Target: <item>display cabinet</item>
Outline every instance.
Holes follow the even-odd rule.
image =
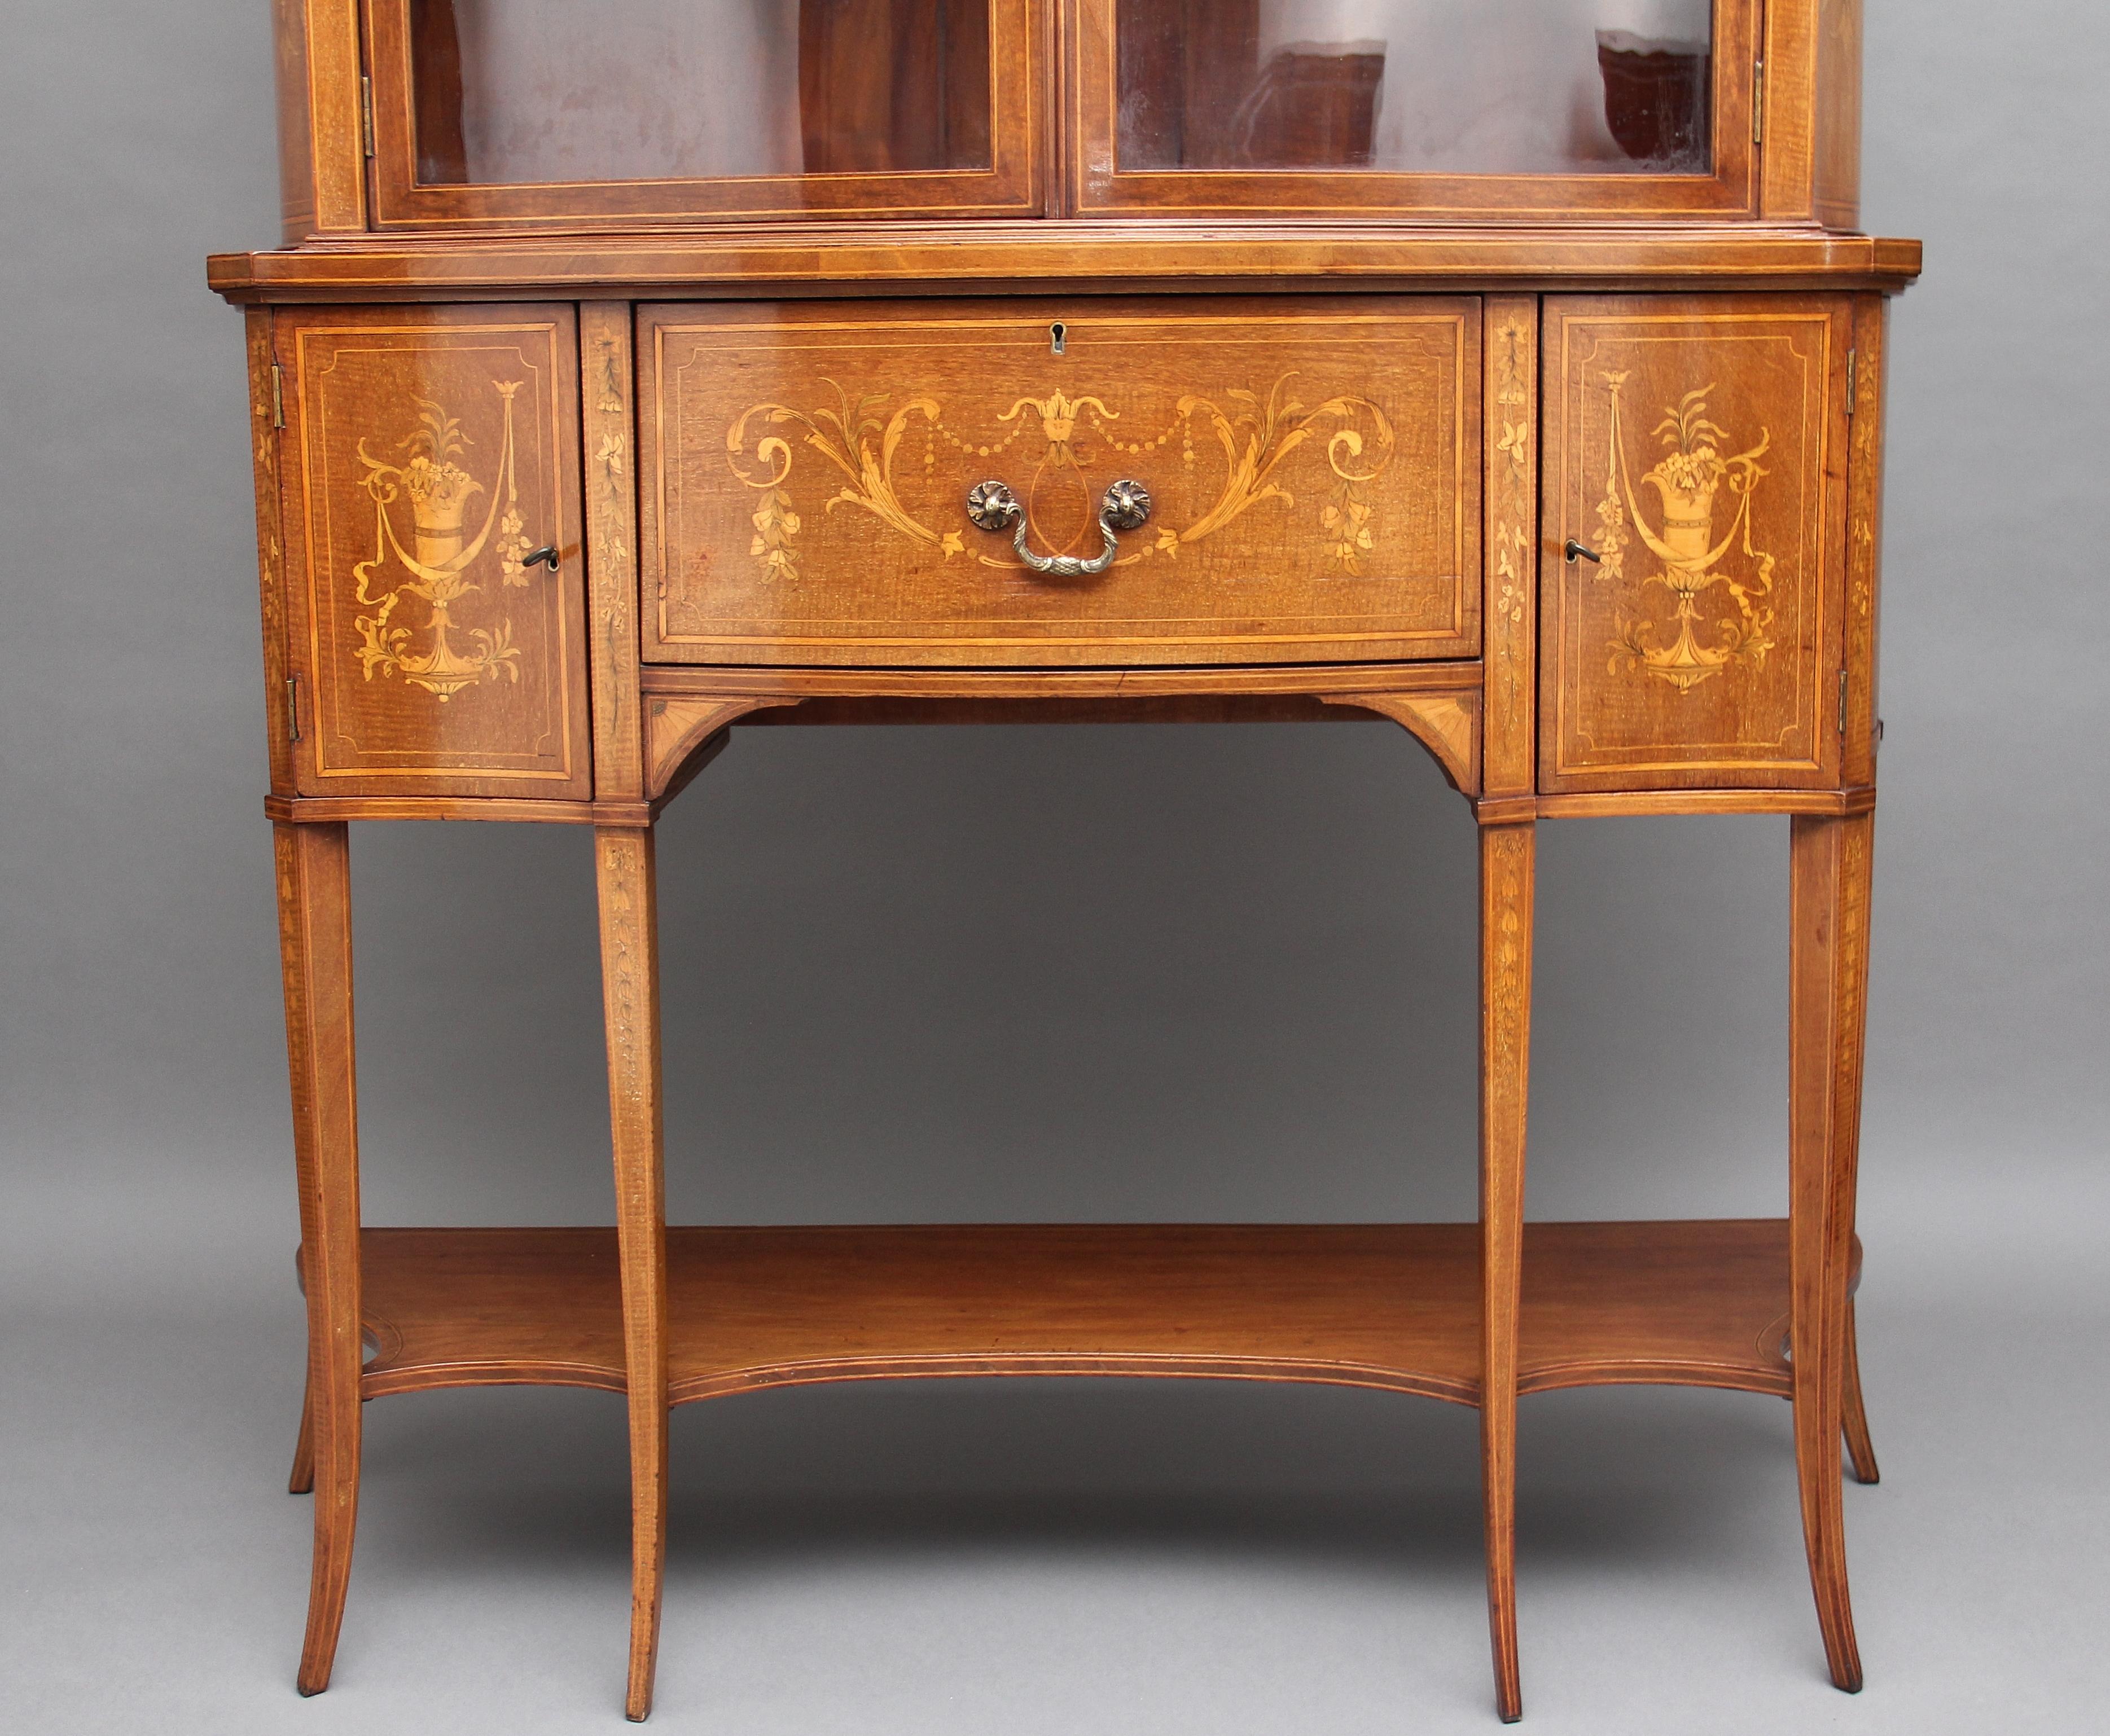
[[[1729,1386],[1791,1401],[1803,1526],[1831,1679],[1860,1685],[1845,1569],[1841,1458],[1875,1477],[1856,1369],[1854,1191],[1878,722],[1875,648],[1886,301],[1918,274],[1918,246],[1858,233],[1859,0],[277,0],[284,246],[209,263],[247,323],[267,727],[310,1355],[294,1487],[315,1490],[315,1562],[301,1689],[328,1684],[349,1580],[364,1401],[432,1386],[550,1381],[623,1395],[632,1443],[634,1599],[626,1710],[644,1717],[654,1691],[672,1405],[799,1381],[989,1374],[1180,1376],[1368,1385],[1478,1408],[1497,1711],[1521,1712],[1512,1524],[1519,1397],[1580,1383]],[[737,730],[770,723],[1366,720],[1409,730],[1460,794],[1480,835],[1480,1216],[1474,1224],[668,1228],[663,1207],[654,821]],[[1791,1033],[1784,1219],[1526,1224],[1524,1209],[1537,825],[1564,817],[1773,813],[1789,826]],[[359,1209],[347,855],[350,822],[407,817],[586,825],[595,834],[617,1214],[613,1227],[528,1231],[366,1227]]]

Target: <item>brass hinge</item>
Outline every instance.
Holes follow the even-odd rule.
[[[1856,406],[1858,370],[1858,350],[1850,347],[1847,358],[1848,373],[1845,388],[1845,414],[1850,419],[1854,416]]]
[[[274,359],[271,366],[272,412],[274,429],[283,429],[285,423],[283,391],[283,369]]]
[[[1762,143],[1764,139],[1764,118],[1765,63],[1762,58],[1754,63],[1753,108],[1753,123],[1752,142],[1755,144]]]
[[[1839,671],[1838,684],[1838,733],[1843,736],[1846,731],[1848,704],[1849,673],[1843,668]]]
[[[287,678],[287,712],[288,740],[297,744],[301,740],[299,702],[299,676],[296,674]]]
[[[361,75],[360,82],[362,138],[364,157],[371,160],[375,155],[374,111],[371,80],[370,76]]]

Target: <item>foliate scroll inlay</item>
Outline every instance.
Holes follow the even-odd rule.
[[[644,839],[636,836],[604,834],[600,842],[606,957],[604,969],[607,1034],[616,1089],[623,1103],[635,1114],[649,1108],[649,1069],[654,1058],[647,1052],[650,987],[645,961],[640,956],[640,940],[646,928],[638,896],[646,883]]]
[[[1495,383],[1494,441],[1497,461],[1491,467],[1492,502],[1492,554],[1496,584],[1488,626],[1490,632],[1506,639],[1522,628],[1532,605],[1533,528],[1532,390],[1533,333],[1523,322],[1510,319],[1497,328],[1494,334]],[[1514,649],[1502,658],[1501,698],[1504,716],[1512,729],[1523,728],[1525,697],[1522,651]]]
[[[271,527],[260,540],[260,570],[264,624],[274,643],[283,643],[284,629],[283,554],[276,526],[278,492],[278,445],[274,407],[265,388],[272,366],[268,327],[252,340],[251,372],[256,396],[252,405],[252,442],[260,510]]]
[[[1860,1054],[1864,1033],[1872,822],[1863,816],[1842,821],[1838,925],[1839,1028],[1836,1044],[1842,1102],[1858,1100],[1860,1078]],[[1850,1118],[1850,1124],[1858,1125],[1858,1116]]]
[[[496,554],[502,586],[523,588],[530,581],[522,558],[533,545],[519,509],[515,471],[514,400],[522,382],[492,382],[503,403],[503,437],[490,489],[464,465],[470,438],[441,404],[417,397],[418,425],[396,445],[407,460],[393,464],[372,456],[363,438],[356,449],[365,472],[361,483],[375,507],[374,555],[353,567],[356,602],[374,613],[356,617],[357,654],[367,680],[392,673],[445,701],[478,680],[519,680],[519,649],[513,644],[511,621],[503,615],[490,627],[466,629],[468,648],[457,642],[455,608],[482,588],[468,576],[489,546]],[[406,594],[421,599],[428,608],[422,635],[393,618]],[[396,528],[393,509],[407,498],[412,535],[407,547]],[[471,536],[465,525],[478,494],[489,501],[481,527]],[[399,569],[403,576],[390,586],[386,578]]]
[[[279,825],[274,828],[274,863],[282,946],[290,953],[299,939],[300,906],[298,902],[300,889],[298,848],[292,827]]]
[[[746,445],[750,424],[804,429],[799,438],[848,481],[824,504],[828,513],[844,504],[868,512],[900,536],[938,547],[947,559],[966,546],[959,531],[940,532],[921,522],[902,504],[892,473],[899,447],[916,415],[935,424],[940,408],[932,399],[912,399],[882,420],[886,398],[876,393],[854,399],[835,381],[823,381],[839,392],[839,406],[807,412],[773,402],[749,408],[728,429],[726,441],[728,464],[741,482],[758,493],[750,551],[772,577],[795,583],[799,576],[798,542],[804,522],[787,486],[795,464],[791,441],[777,432],[759,436],[750,462]]]
[[[1507,459],[1512,479],[1519,484],[1528,481],[1531,466],[1532,419],[1528,413],[1531,400],[1528,372],[1532,364],[1530,330],[1521,322],[1509,319],[1495,333],[1497,416],[1501,427],[1496,439],[1496,452]]]
[[[1019,491],[1030,533],[1057,554],[1069,552],[1096,517],[1088,508],[1094,493],[1075,448],[1086,432],[1113,452],[1135,456],[1180,444],[1183,465],[1196,465],[1197,432],[1221,450],[1225,477],[1214,500],[1184,526],[1170,525],[1112,564],[1123,567],[1158,555],[1171,558],[1268,501],[1293,510],[1297,499],[1279,475],[1288,458],[1315,438],[1323,438],[1328,475],[1312,524],[1329,565],[1345,576],[1360,576],[1381,534],[1367,488],[1392,463],[1397,437],[1383,409],[1368,398],[1343,394],[1309,409],[1290,392],[1294,371],[1279,376],[1266,394],[1233,387],[1211,397],[1193,393],[1178,398],[1170,422],[1156,432],[1130,430],[1106,396],[1052,391],[1044,397],[1022,396],[995,418],[997,427],[962,432],[935,397],[915,396],[890,410],[885,393],[854,398],[835,381],[838,405],[808,411],[772,401],[749,406],[728,427],[725,447],[732,473],[757,495],[749,553],[771,578],[794,584],[800,579],[800,536],[808,522],[792,487],[795,440],[815,453],[843,483],[822,504],[826,513],[844,505],[868,513],[901,537],[936,548],[946,560],[966,549],[962,531],[926,525],[901,501],[896,471],[906,437],[921,429],[926,472],[933,468],[937,442],[982,459],[1015,452],[1032,467]],[[1013,568],[1016,559],[983,553],[981,565]],[[1057,520],[1074,527],[1066,534],[1050,528]]]
[[[1376,548],[1376,530],[1365,490],[1388,467],[1396,444],[1393,428],[1382,409],[1368,398],[1345,395],[1330,399],[1309,412],[1285,391],[1296,375],[1288,373],[1276,380],[1264,401],[1253,391],[1234,388],[1225,395],[1238,407],[1228,415],[1208,399],[1189,396],[1180,400],[1177,414],[1187,423],[1201,415],[1214,435],[1227,463],[1225,486],[1215,504],[1186,528],[1161,530],[1156,548],[1168,555],[1202,540],[1261,501],[1274,500],[1293,508],[1294,495],[1275,477],[1286,459],[1318,433],[1326,432],[1325,456],[1333,481],[1319,515],[1319,528],[1330,560],[1347,576],[1361,576],[1361,558]]]
[[[1495,925],[1491,955],[1488,1018],[1492,1027],[1492,1077],[1497,1082],[1509,1082],[1517,1078],[1521,1058],[1521,1040],[1528,1015],[1528,967],[1529,938],[1525,929],[1534,836],[1528,826],[1490,827],[1483,837],[1490,882],[1486,919]]]
[[[1675,599],[1676,639],[1668,647],[1659,643],[1659,624],[1646,618],[1620,619],[1611,646],[1611,671],[1633,670],[1687,692],[1741,660],[1760,668],[1773,645],[1772,594],[1775,557],[1754,546],[1751,524],[1752,497],[1767,472],[1757,461],[1769,450],[1770,434],[1763,428],[1755,445],[1726,457],[1723,450],[1735,441],[1707,414],[1712,384],[1688,391],[1664,415],[1654,431],[1665,453],[1640,479],[1641,490],[1654,490],[1660,506],[1661,528],[1650,526],[1632,477],[1622,426],[1621,391],[1628,373],[1609,370],[1601,377],[1611,396],[1605,494],[1597,509],[1598,578],[1615,582],[1624,577],[1627,552],[1636,536],[1659,567],[1642,576],[1641,586],[1661,585]],[[1737,613],[1714,622],[1711,644],[1703,644],[1697,631],[1702,594],[1717,585],[1726,587]],[[1727,529],[1717,538],[1714,528],[1723,505],[1735,507]],[[1726,565],[1741,536],[1741,571]]]
[[[598,341],[600,373],[593,408],[600,418],[618,418],[618,427],[603,427],[588,461],[593,479],[591,507],[598,531],[595,546],[613,567],[610,583],[596,586],[596,599],[610,642],[621,642],[629,632],[627,602],[634,590],[633,552],[629,545],[628,440],[620,422],[627,418],[620,370],[622,357],[617,341],[604,336]],[[607,698],[616,705],[622,702],[621,685],[618,683]]]
[[[274,789],[285,788],[290,780],[290,739],[294,726],[292,693],[287,685],[288,605],[284,549],[281,540],[280,392],[274,353],[271,318],[268,312],[252,310],[247,319],[250,379],[252,396],[252,476],[256,522],[260,612],[267,704],[274,724],[267,731]]]
[[[1851,565],[1851,606],[1864,631],[1873,613],[1875,570],[1873,551],[1876,538],[1877,490],[1872,483],[1858,490],[1850,533],[1853,543]],[[1857,416],[1854,459],[1856,472],[1872,479],[1880,466],[1880,358],[1871,346],[1854,359],[1858,368],[1857,401],[1863,407]]]

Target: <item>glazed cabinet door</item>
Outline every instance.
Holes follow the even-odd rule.
[[[999,667],[1266,663],[1472,657],[1479,649],[1479,304],[1474,299],[1372,296],[1247,301],[1225,298],[654,306],[641,310],[638,353],[645,659],[672,662]]]
[[[1841,765],[1850,305],[1845,298],[1783,296],[1547,298],[1544,318],[1544,453],[1540,787],[1546,792],[1836,786]]]
[[[280,310],[273,334],[285,424],[281,455],[287,559],[296,789],[303,795],[432,794],[583,798],[591,794],[582,577],[576,321],[569,305]]]
[[[1081,211],[1238,218],[1289,212],[1452,217],[1683,219],[1749,216],[1758,206],[1760,158],[1753,118],[1762,15],[1757,0],[1075,0],[1067,83],[1072,184]]]
[[[373,83],[372,170],[377,227],[632,224],[695,217],[1026,216],[1040,213],[1048,120],[1045,49],[1051,0],[367,0],[367,50]]]

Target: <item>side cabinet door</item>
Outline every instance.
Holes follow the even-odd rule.
[[[297,788],[304,795],[436,795],[582,798],[591,795],[582,558],[576,325],[568,305],[280,310],[274,323],[285,423],[282,456],[291,602],[288,639],[300,739],[293,749]],[[523,558],[548,546],[559,551],[557,572]]]
[[[1839,783],[1850,305],[1844,298],[1781,296],[1547,298],[1544,323],[1545,476],[1540,788],[1546,793],[1718,788],[1825,788]],[[1563,558],[1570,539],[1601,558]]]

